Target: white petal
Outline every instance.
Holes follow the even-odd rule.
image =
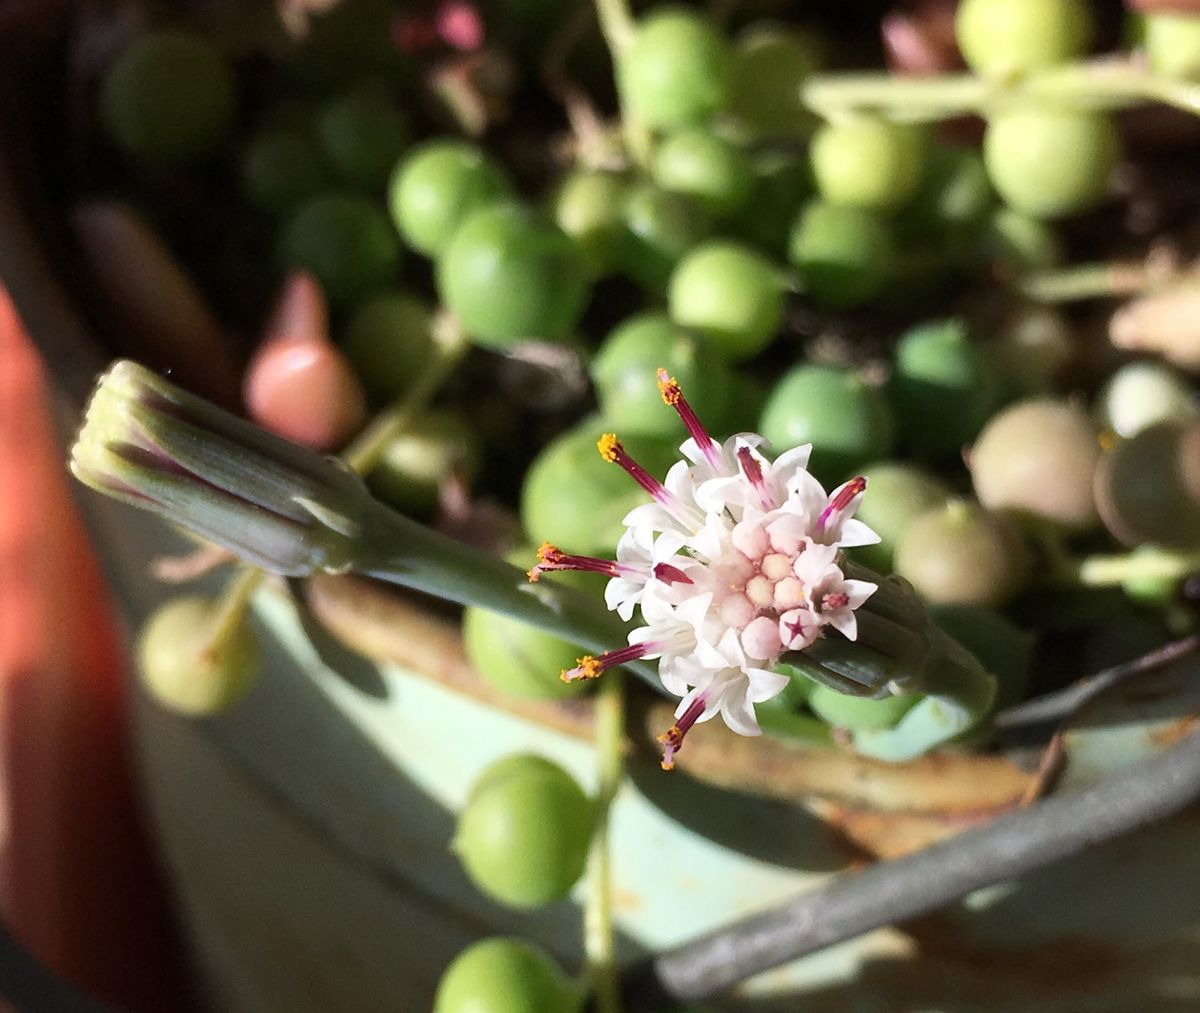
[[[842,589],[847,595],[849,600],[848,607],[856,610],[878,590],[878,585],[872,582],[850,579],[843,582]]]
[[[747,669],[749,681],[749,687],[747,693],[747,698],[754,703],[760,703],[773,698],[785,690],[791,681],[789,677],[769,670],[758,668]]]
[[[770,473],[784,482],[785,488],[790,485],[792,480],[797,472],[806,470],[811,453],[812,444],[804,444],[784,452],[770,467]]]
[[[881,541],[880,536],[864,522],[853,518],[848,518],[842,522],[836,543],[839,547],[848,548],[877,544]]]
[[[840,608],[823,614],[822,618],[845,636],[847,640],[853,641],[857,640],[857,620],[854,612],[848,608]]]
[[[744,736],[756,736],[761,734],[755,714],[753,706],[744,694],[739,694],[732,698],[727,698],[720,710],[727,726],[735,732]]]

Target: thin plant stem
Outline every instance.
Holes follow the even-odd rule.
[[[1143,292],[1153,284],[1151,276],[1145,265],[1140,263],[1093,263],[1030,273],[1021,279],[1018,286],[1023,294],[1036,301],[1047,303],[1060,303],[1096,298],[1129,296]]]
[[[1117,586],[1132,580],[1177,580],[1200,571],[1200,551],[1171,552],[1163,550],[1152,553],[1140,552],[1112,555],[1092,555],[1076,562],[1068,575],[1075,583],[1090,587]]]
[[[604,677],[595,701],[596,751],[598,774],[594,829],[589,860],[586,900],[584,914],[584,946],[596,1013],[621,1013],[620,987],[616,961],[612,901],[611,849],[609,838],[609,823],[612,804],[620,788],[624,772],[624,703],[621,671],[615,670]]]
[[[241,566],[222,594],[213,617],[212,631],[208,641],[209,651],[215,651],[232,637],[237,627],[242,621],[254,593],[265,574],[263,570],[250,566]]]
[[[434,324],[435,351],[425,369],[408,391],[376,416],[345,452],[342,457],[350,467],[361,474],[366,474],[374,468],[390,442],[407,428],[432,399],[462,357],[467,347],[466,337],[457,321],[444,312]]]
[[[632,42],[636,31],[636,24],[627,0],[594,0],[601,31],[615,66]],[[627,156],[634,165],[643,166],[648,164],[652,150],[652,138],[646,125],[629,111],[625,103],[621,100],[621,131]]]
[[[612,56],[616,59],[626,50],[632,41],[635,31],[635,21],[628,0],[594,0],[597,16],[601,31]]]
[[[1118,109],[1146,102],[1158,102],[1193,113],[1200,113],[1200,89],[1195,84],[1152,74],[1132,61],[1107,59],[1076,63],[1029,74],[1021,78],[992,80],[965,73],[927,77],[898,77],[887,73],[819,74],[807,80],[802,93],[804,101],[814,111],[828,120],[863,110],[878,111],[898,119],[918,121],[936,120],[967,114],[983,114],[995,107],[1023,101],[1058,103],[1068,107],[1095,110]]]

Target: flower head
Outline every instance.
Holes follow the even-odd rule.
[[[669,770],[689,728],[718,714],[740,735],[759,734],[753,706],[782,692],[788,680],[772,671],[784,653],[806,649],[831,628],[850,641],[858,635],[855,612],[877,589],[871,582],[846,578],[840,560],[841,548],[874,543],[879,537],[853,516],[865,492],[866,479],[856,478],[828,494],[807,470],[811,446],[790,449],[771,462],[760,450],[767,442],[758,434],[741,433],[720,444],[709,435],[673,378],[658,370],[659,388],[667,405],[675,409],[688,432],[679,460],[661,482],[634,461],[614,434],[606,434],[597,444],[602,457],[623,468],[649,494],[651,502],[629,512],[615,562],[541,552],[530,579],[546,569],[569,568],[608,574],[607,605],[626,619],[638,612],[644,624],[631,632],[628,646],[597,657],[584,657],[563,679],[589,678],[636,658],[660,658],[659,675],[665,689],[681,698],[674,725],[663,736],[663,767]]]
[[[358,554],[362,520],[371,499],[361,479],[338,459],[325,457],[264,430],[174,386],[151,371],[130,361],[118,361],[101,377],[86,410],[85,420],[71,451],[70,469],[83,483],[116,498],[157,513],[230,550],[255,566],[288,576],[305,576],[321,570],[338,573],[349,568]]]

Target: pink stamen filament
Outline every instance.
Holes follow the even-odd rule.
[[[604,459],[621,467],[648,493],[676,519],[683,524],[695,527],[703,523],[703,518],[695,516],[681,500],[664,486],[632,458],[612,433],[602,435],[597,444],[597,448]]]
[[[666,507],[674,498],[664,486],[630,456],[613,434],[606,434],[600,440],[597,445],[602,457],[611,462],[617,464],[623,469],[650,495]]]
[[[819,516],[817,523],[817,530],[823,530],[832,516],[845,510],[854,498],[863,492],[867,486],[867,481],[865,477],[859,476],[844,485],[830,500]]]
[[[668,771],[673,769],[675,756],[682,747],[684,737],[702,715],[707,705],[708,693],[700,693],[688,706],[681,717],[665,732],[657,737],[663,745],[662,769]]]
[[[769,511],[774,505],[763,477],[761,466],[751,452],[749,447],[740,447],[737,451],[738,461],[744,475],[758,494],[760,503],[764,510]]]
[[[572,682],[582,679],[595,679],[609,669],[640,659],[652,650],[654,644],[643,642],[607,652],[597,657],[589,655],[579,658],[574,668],[565,670],[560,674],[563,682]]]
[[[556,571],[590,572],[610,576],[627,575],[633,573],[633,568],[613,561],[596,557],[583,556],[564,553],[556,547],[545,542],[538,550],[538,562],[528,573],[530,581],[537,581],[542,573]]]
[[[665,403],[676,411],[688,432],[711,467],[719,469],[721,465],[718,445],[707,432],[693,409],[685,398],[677,381],[663,368],[659,368],[656,373],[657,383]]]

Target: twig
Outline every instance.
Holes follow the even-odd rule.
[[[837,875],[821,888],[654,957],[625,976],[628,1006],[643,1008],[654,1002],[696,1000],[726,989],[753,975],[882,926],[910,919],[948,904],[980,888],[1021,875],[1115,837],[1173,815],[1200,797],[1200,735],[1193,734],[1155,756],[1083,790],[1042,800],[999,817],[991,823],[909,856]]]

